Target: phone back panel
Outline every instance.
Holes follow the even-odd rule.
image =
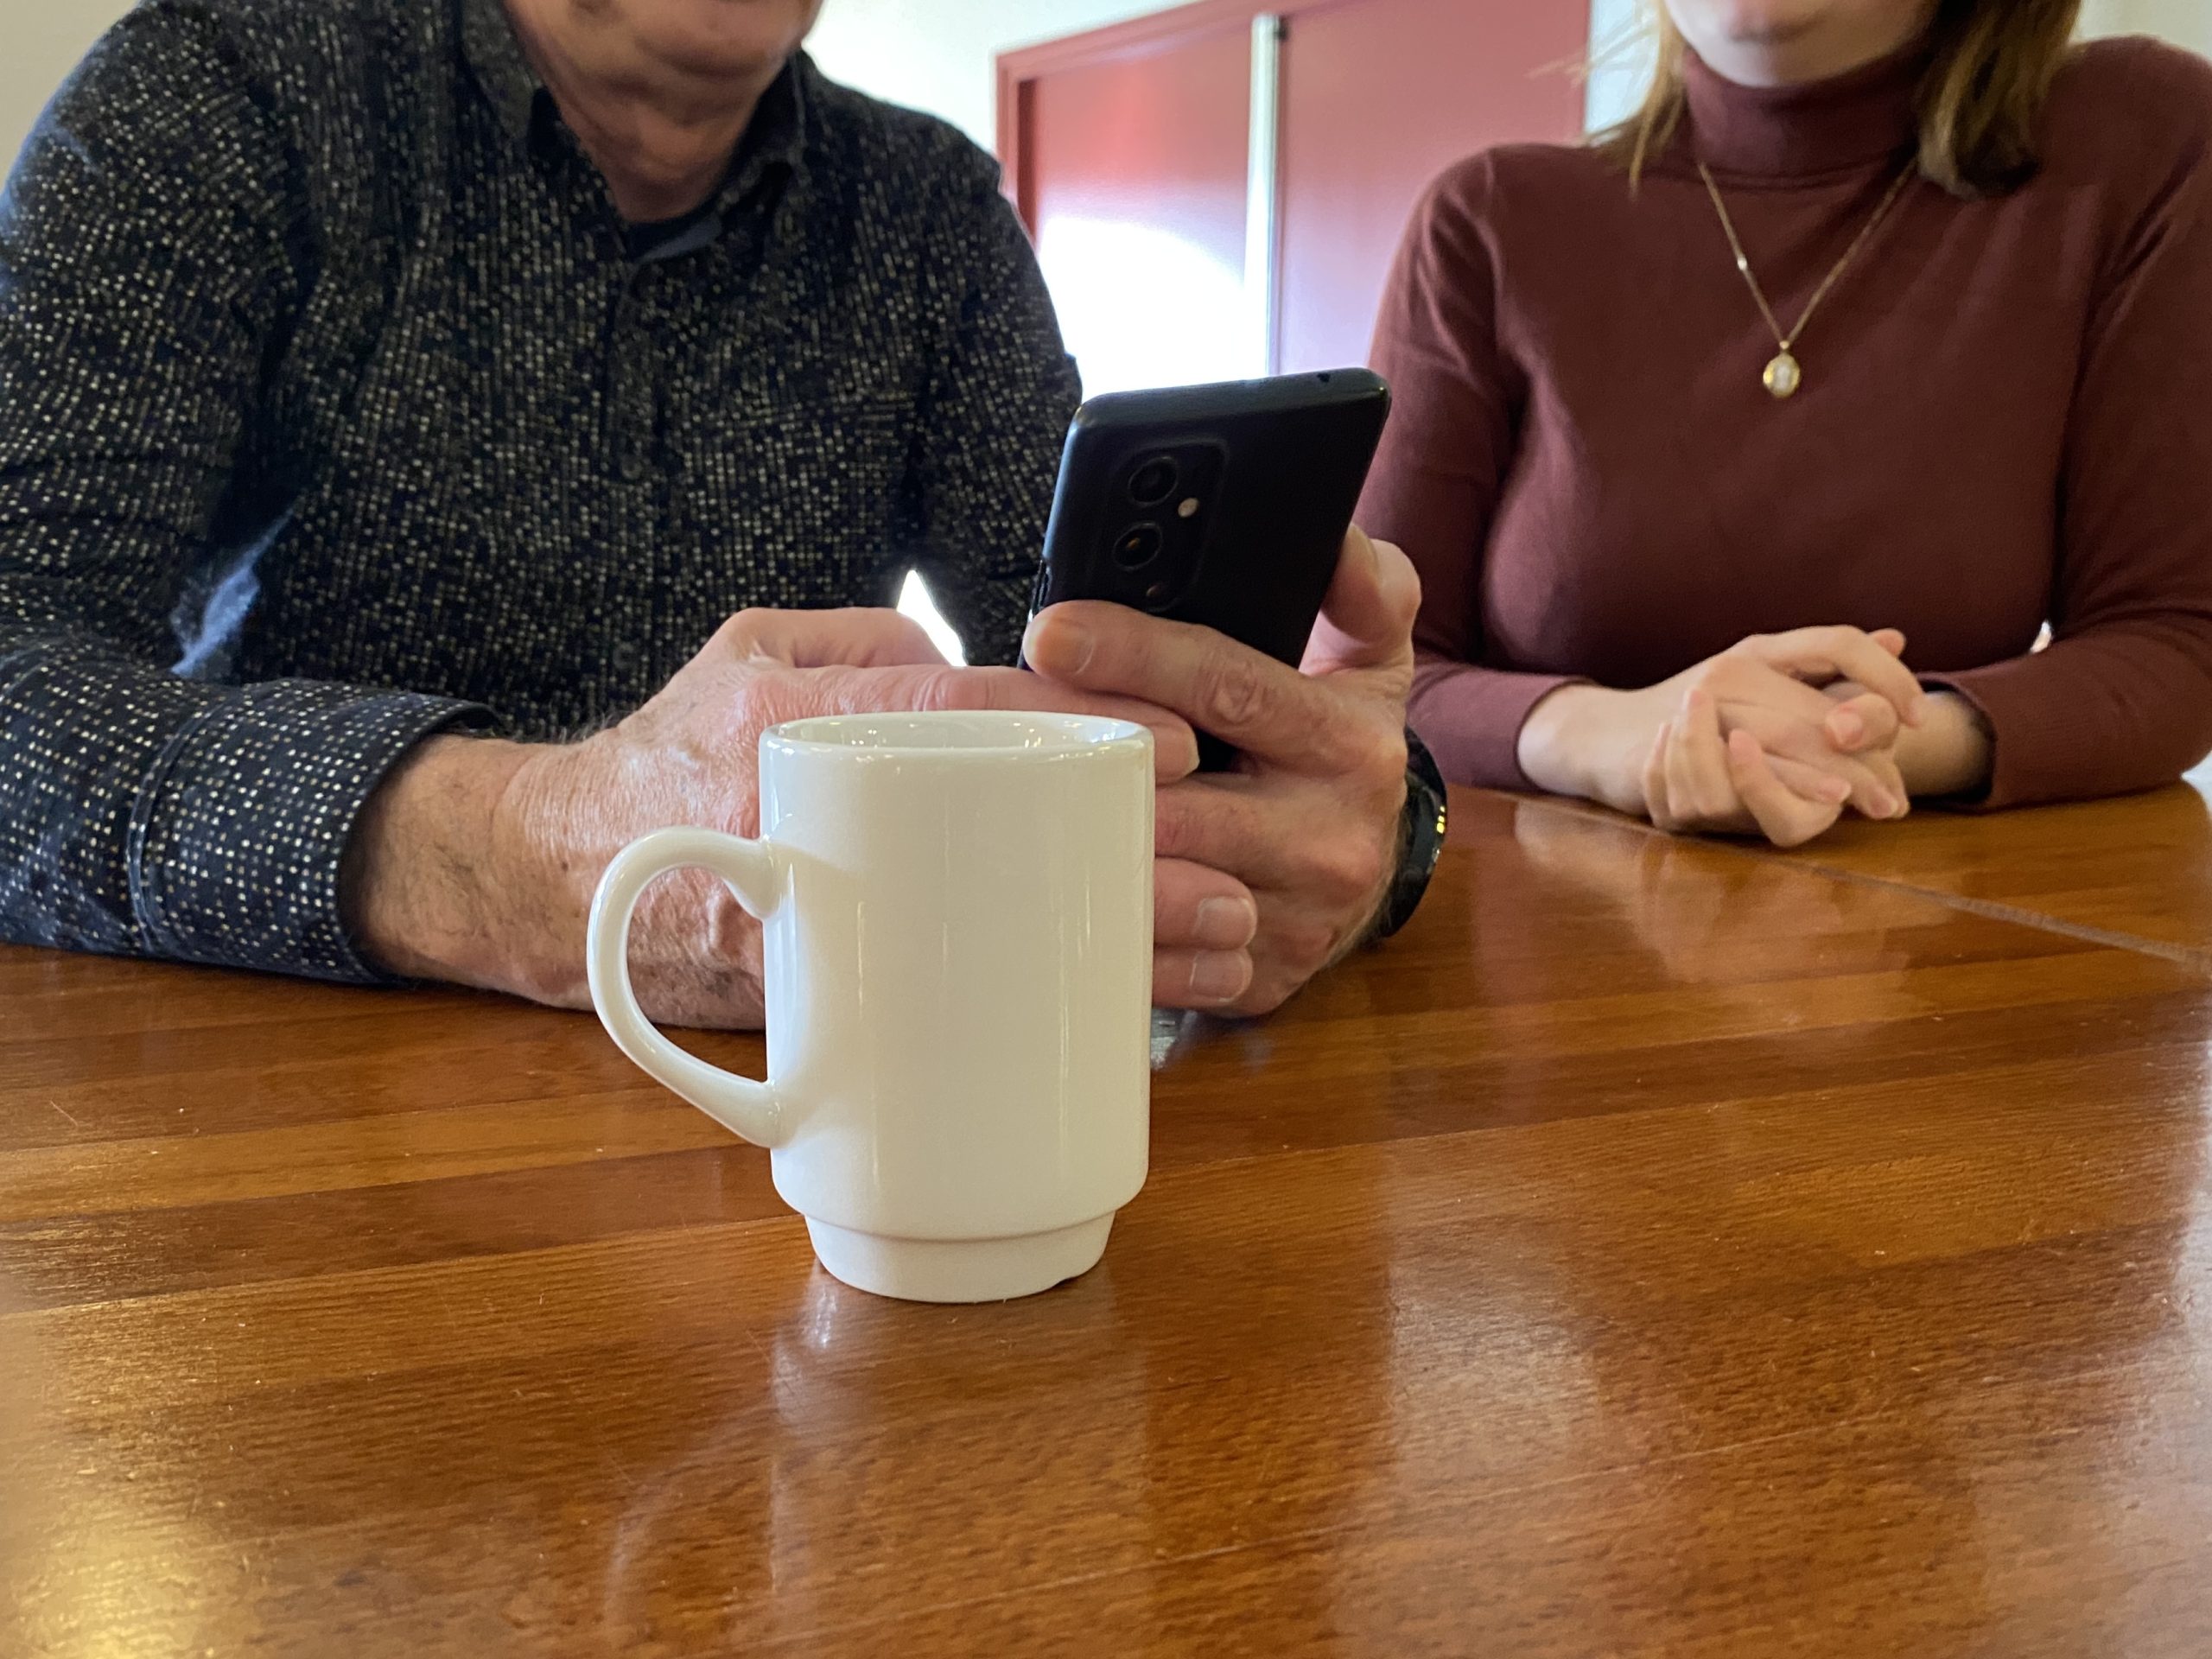
[[[1371,372],[1357,369],[1101,396],[1084,404],[1070,428],[1046,537],[1034,608],[1071,599],[1109,600],[1224,632],[1289,665],[1300,661],[1389,411],[1389,387]],[[1167,496],[1149,501],[1160,475],[1141,476],[1141,469],[1165,454],[1178,481]],[[1146,560],[1147,526],[1160,531],[1161,550]]]

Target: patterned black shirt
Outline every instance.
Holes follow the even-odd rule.
[[[357,811],[394,760],[430,731],[463,724],[543,737],[607,720],[645,699],[736,608],[887,603],[918,567],[977,660],[1012,659],[1076,384],[1031,252],[987,157],[947,125],[831,85],[800,57],[764,102],[725,186],[698,221],[635,240],[518,51],[497,0],[148,0],[97,48],[47,111],[0,200],[0,938],[351,979],[372,978],[341,923],[338,872]]]

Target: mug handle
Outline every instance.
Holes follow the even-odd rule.
[[[627,943],[634,910],[646,886],[664,874],[682,868],[703,868],[721,878],[749,915],[765,921],[780,899],[778,861],[768,844],[702,829],[677,827],[654,831],[626,847],[610,861],[595,892],[588,924],[587,964],[590,995],[601,1022],[621,1052],[644,1071],[746,1140],[772,1148],[783,1139],[785,1127],[780,1102],[771,1084],[731,1074],[696,1058],[667,1039],[646,1018],[636,1001],[628,970]]]

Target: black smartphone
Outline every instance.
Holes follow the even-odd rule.
[[[1104,600],[1218,631],[1292,666],[1301,659],[1387,417],[1390,391],[1380,376],[1357,367],[1219,384],[1102,395],[1082,404],[1067,434],[1032,612],[1069,599]],[[1224,770],[1235,759],[1230,747],[1201,732],[1201,766]]]

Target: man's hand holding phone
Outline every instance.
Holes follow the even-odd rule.
[[[1158,810],[1160,952],[1154,995],[1161,1004],[1243,1014],[1268,1013],[1363,938],[1375,922],[1393,873],[1406,785],[1405,710],[1414,665],[1411,632],[1419,601],[1419,579],[1403,553],[1352,528],[1345,537],[1332,583],[1301,666],[1295,670],[1218,632],[1103,601],[1056,604],[1031,621],[1024,656],[1036,671],[1073,689],[1136,698],[1167,709],[1234,745],[1241,754],[1235,771],[1193,775],[1161,789]]]

